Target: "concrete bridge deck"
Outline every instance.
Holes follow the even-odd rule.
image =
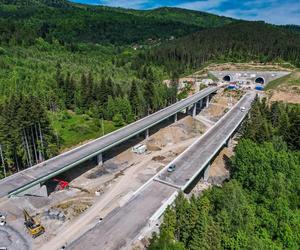
[[[249,93],[240,100],[238,104],[233,107],[211,130],[207,132],[201,137],[170,164],[176,164],[176,170],[171,173],[166,172],[167,165],[158,177],[167,181],[173,185],[169,185],[162,182],[152,180],[123,206],[114,210],[100,223],[95,226],[69,245],[69,249],[107,249],[122,249],[128,247],[131,242],[138,237],[142,229],[146,227],[153,215],[159,215],[180,190],[184,190],[191,182],[209,162],[234,132],[247,114],[255,95],[254,93]],[[241,112],[240,107],[246,107],[246,112]],[[176,189],[176,185],[181,185],[177,188]]]
[[[103,152],[128,139],[142,132],[167,118],[207,97],[218,90],[218,87],[209,87],[191,96],[172,105],[146,117],[137,121],[109,134],[72,150],[62,154],[15,174],[4,179],[0,180],[0,198],[3,197],[21,192],[37,185],[89,159],[98,155]]]

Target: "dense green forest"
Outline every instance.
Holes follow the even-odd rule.
[[[154,49],[140,54],[140,63],[152,61],[154,63],[165,66],[168,71],[175,70],[182,72],[193,69],[197,69],[209,62],[213,61],[222,62],[241,62],[256,61],[264,63],[277,61],[278,62],[287,61],[298,67],[300,66],[300,33],[295,31],[291,28],[269,25],[262,22],[254,22],[240,21],[221,27],[205,29],[179,39],[165,43]]]
[[[62,43],[76,44],[81,42],[115,44],[121,45],[147,41],[145,40],[150,39],[154,40],[163,39],[169,39],[171,36],[178,37],[189,34],[205,27],[216,27],[232,22],[232,19],[205,13],[185,10],[164,8],[150,11],[135,11],[118,8],[100,7],[75,4],[62,0],[58,1],[48,0],[12,1],[0,0],[0,38],[2,42],[13,44],[23,44],[32,45],[39,36],[50,42],[55,39]]]
[[[299,199],[300,195],[300,109],[299,105],[288,105],[280,103],[274,103],[270,106],[265,102],[257,99],[254,104],[250,116],[245,123],[241,131],[243,136],[235,149],[235,155],[231,158],[230,165],[231,179],[224,184],[222,188],[214,187],[198,197],[192,196],[189,200],[181,193],[176,200],[173,206],[168,208],[165,213],[163,222],[160,228],[160,233],[152,238],[149,250],[200,249],[299,249],[300,245],[300,203]]]
[[[177,82],[181,73],[201,67],[209,61],[238,61],[255,60],[264,62],[272,60],[283,60],[299,65],[299,36],[297,26],[283,27],[276,27],[262,23],[243,22],[202,12],[171,8],[165,8],[143,11],[77,4],[62,0],[0,0],[0,147],[7,175],[35,164],[83,141],[101,136],[150,113],[158,110],[184,97],[186,93],[177,93]],[[165,79],[171,79],[172,84],[168,87],[161,82]],[[257,35],[266,32],[266,36]]]
[[[5,164],[9,173],[28,167],[57,154],[61,146],[71,146],[84,140],[102,135],[102,130],[106,133],[125,125],[149,113],[154,112],[176,101],[177,88],[167,86],[161,83],[165,74],[161,69],[152,66],[143,66],[137,71],[133,71],[127,63],[122,62],[118,59],[107,60],[102,56],[102,63],[97,64],[97,60],[102,50],[100,46],[97,55],[88,51],[73,53],[67,51],[64,46],[50,44],[39,38],[35,47],[24,49],[19,47],[7,48],[1,61],[3,66],[1,70],[0,107],[0,141]],[[63,128],[75,119],[85,124],[77,124],[67,131]],[[36,127],[42,127],[38,137],[35,133]],[[43,157],[36,157],[37,151],[41,153]],[[25,101],[36,99],[36,102]],[[122,54],[117,57],[122,59]],[[45,122],[40,122],[41,118]],[[74,139],[69,137],[73,135]]]

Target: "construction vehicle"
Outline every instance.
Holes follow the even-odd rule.
[[[63,190],[69,187],[69,182],[66,181],[58,178],[53,178],[52,181],[53,182],[56,184],[55,191],[58,191]]]
[[[24,208],[23,214],[24,212],[24,224],[26,227],[28,231],[33,238],[35,238],[41,235],[45,232],[45,228],[39,223],[32,218]]]

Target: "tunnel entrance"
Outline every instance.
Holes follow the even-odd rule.
[[[230,75],[227,75],[223,77],[223,80],[229,82],[231,81],[231,79]]]
[[[262,84],[266,83],[265,82],[264,78],[260,77],[258,77],[257,79],[256,77],[255,83]]]

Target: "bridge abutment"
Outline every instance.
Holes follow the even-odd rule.
[[[27,196],[31,196],[44,197],[48,197],[48,193],[46,185],[40,184],[40,183],[38,184],[33,186],[17,194],[16,196],[21,197],[26,195]]]

